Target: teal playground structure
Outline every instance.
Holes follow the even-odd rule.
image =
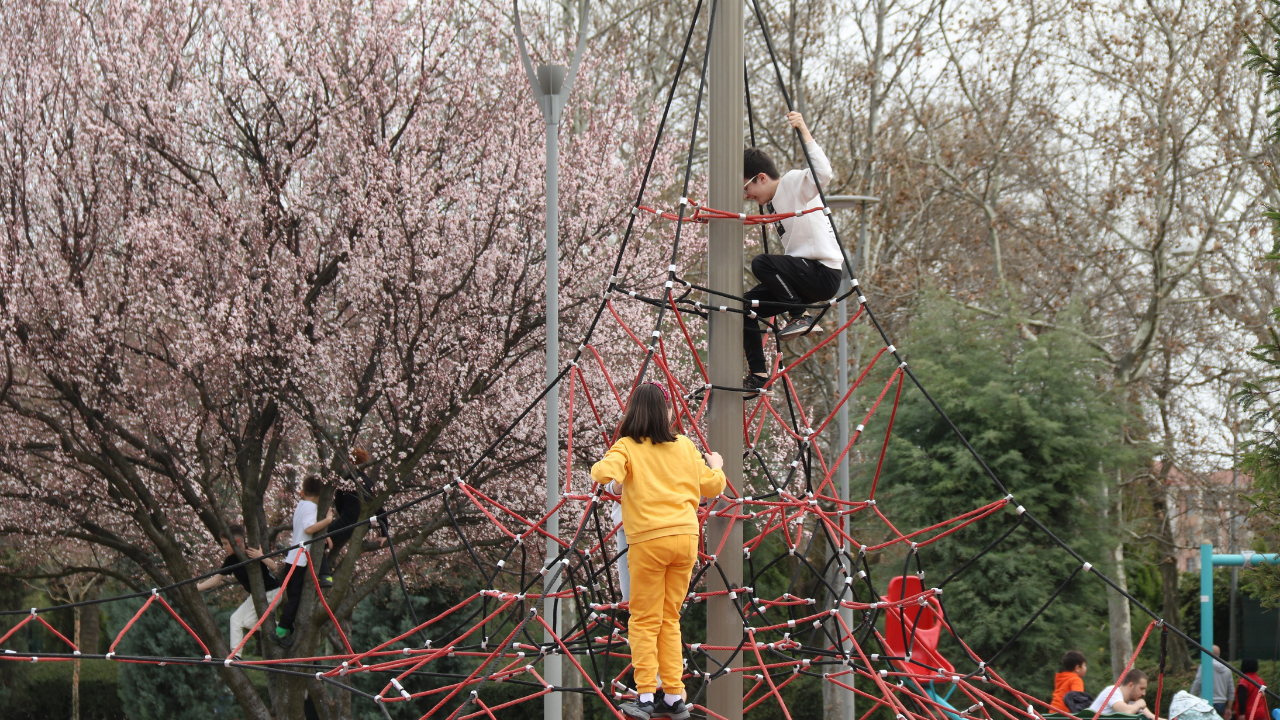
[[[1213,567],[1232,566],[1248,568],[1264,565],[1280,565],[1280,554],[1264,554],[1245,551],[1240,554],[1214,554],[1212,544],[1202,543],[1200,553],[1200,587],[1201,667],[1201,697],[1208,702],[1213,703],[1213,669],[1212,662],[1215,658],[1206,649],[1211,648],[1213,644]]]

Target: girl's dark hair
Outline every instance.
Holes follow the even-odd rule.
[[[1246,658],[1241,661],[1241,670],[1246,673],[1254,673],[1258,672],[1258,660],[1255,658]]]
[[[629,437],[636,442],[642,442],[646,437],[655,444],[674,441],[677,437],[671,428],[667,404],[661,389],[651,383],[643,383],[633,391],[630,398],[619,429],[619,435]]]

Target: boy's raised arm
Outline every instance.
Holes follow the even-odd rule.
[[[800,132],[801,138],[805,144],[812,167],[812,173],[806,172],[802,195],[802,199],[807,202],[818,196],[818,187],[813,181],[814,175],[824,188],[829,185],[833,177],[833,171],[829,160],[808,129],[802,115],[798,112],[792,111],[786,116],[789,123]]]

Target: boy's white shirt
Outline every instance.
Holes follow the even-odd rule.
[[[819,210],[799,217],[786,218],[781,221],[785,232],[781,238],[785,255],[816,260],[830,268],[839,270],[843,263],[843,258],[829,219]],[[812,208],[822,208],[822,201],[810,170],[794,169],[781,176],[772,201],[775,213],[792,213]],[[832,181],[833,173],[829,160],[815,140],[804,144],[808,151],[814,172],[824,188]]]
[[[316,503],[305,499],[300,501],[295,509],[293,518],[292,545],[300,545],[312,541],[312,535],[305,532],[306,528],[317,523],[318,507]],[[295,548],[287,554],[285,563],[291,565],[301,548]],[[297,563],[300,567],[307,565],[307,557],[304,553]]]

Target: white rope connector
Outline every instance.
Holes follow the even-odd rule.
[[[224,661],[224,667],[231,667],[232,662],[232,658],[226,658]]]
[[[855,431],[861,433],[864,429],[864,425],[862,424],[858,424]]]
[[[630,210],[630,215],[634,217],[639,215],[639,207],[632,207]]]
[[[205,654],[203,658],[205,662],[207,662],[211,661],[211,657],[209,654]]]
[[[105,656],[106,661],[107,660],[112,660],[115,653],[113,652],[108,652]]]
[[[497,561],[496,565],[500,568],[504,567],[505,564],[505,560],[501,560]]]
[[[664,283],[664,287],[669,289],[674,287],[674,283],[671,281],[667,281]]]
[[[662,334],[660,330],[653,330],[651,334],[652,334],[652,337],[657,338],[661,337]]]
[[[823,209],[823,213],[828,216],[832,214],[832,210],[829,206],[824,206]]]
[[[727,312],[728,308],[724,305],[722,305],[718,307],[719,312]]]
[[[886,348],[889,353],[895,353],[897,350],[896,346],[892,344],[890,344]]]
[[[411,700],[411,696],[403,687],[400,682],[396,678],[392,678],[391,682],[395,688],[399,691],[400,695],[406,700]]]
[[[866,304],[867,300],[865,296],[860,294],[859,293],[858,299],[861,305],[862,304]]]
[[[739,213],[739,219],[745,221],[747,217],[745,213]]]
[[[678,205],[683,206],[687,206],[691,205],[690,199],[683,196],[679,198]]]
[[[1091,571],[1093,566],[1088,562],[1084,562],[1083,567],[1084,571],[1089,572]]]
[[[1020,515],[1026,512],[1025,507],[1019,504],[1016,508],[1016,512],[1019,516]]]

